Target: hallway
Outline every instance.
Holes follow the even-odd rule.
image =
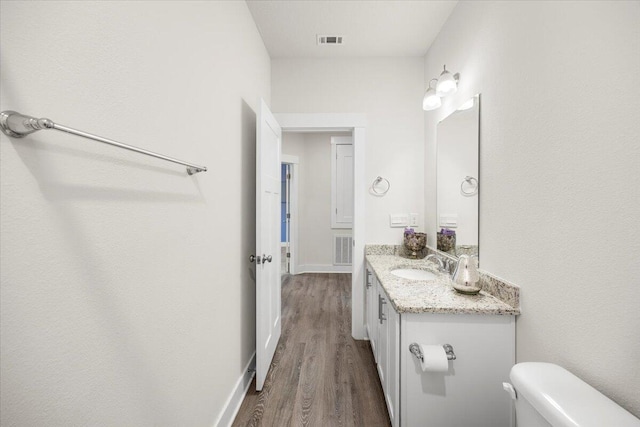
[[[356,341],[351,336],[351,274],[313,274],[287,276],[282,285],[282,335],[263,389],[260,393],[256,392],[254,379],[232,426],[389,426],[388,415],[370,347],[368,341]]]

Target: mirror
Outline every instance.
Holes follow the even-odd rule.
[[[437,124],[437,229],[437,248],[454,256],[466,255],[479,255],[479,134],[480,95],[476,95],[462,105],[455,111]]]

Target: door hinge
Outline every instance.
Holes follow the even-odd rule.
[[[291,254],[290,253],[286,253],[286,258],[290,258]]]
[[[291,173],[288,173],[286,177],[289,181],[291,178]]]
[[[286,216],[287,219],[290,219],[291,218],[291,214],[289,213],[287,213]]]

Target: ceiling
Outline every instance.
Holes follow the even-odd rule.
[[[424,56],[443,25],[456,5],[458,1],[436,1],[416,0],[412,1],[384,0],[371,1],[363,0],[290,0],[286,1],[260,0],[246,0],[271,58],[330,57],[359,57]],[[344,36],[344,45],[317,45],[316,38],[317,34]]]

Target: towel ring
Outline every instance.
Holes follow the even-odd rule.
[[[471,176],[466,176],[462,182],[461,181],[460,189],[462,194],[466,196],[471,196],[477,194],[479,184],[477,179]],[[465,191],[464,186],[465,181],[466,182],[473,187],[470,191]],[[475,180],[475,185],[474,183]]]
[[[387,179],[380,176],[378,176],[372,183],[370,188],[373,193],[380,196],[384,195],[389,191],[390,187],[390,183]],[[375,187],[383,181],[386,182],[386,189],[382,190],[379,190]]]

